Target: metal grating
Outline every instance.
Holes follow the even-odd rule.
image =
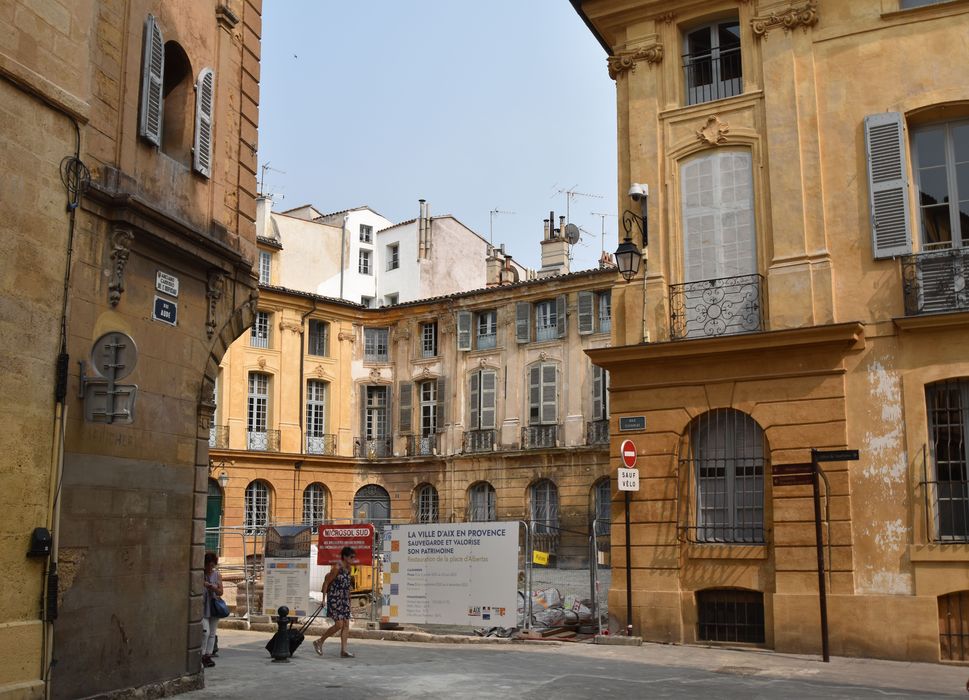
[[[759,592],[728,589],[713,589],[696,592],[698,623],[697,640],[705,641],[761,644],[765,642],[765,630],[763,594]]]

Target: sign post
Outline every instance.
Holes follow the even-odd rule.
[[[624,493],[625,511],[626,594],[627,622],[626,630],[627,636],[631,636],[633,628],[632,619],[631,566],[631,553],[630,496],[631,492],[639,490],[639,470],[634,468],[637,461],[637,451],[634,443],[627,439],[622,442],[620,449],[621,459],[623,466],[618,469],[618,489]]]

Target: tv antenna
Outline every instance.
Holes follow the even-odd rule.
[[[581,192],[577,191],[578,183],[567,189],[563,188],[556,189],[554,196],[564,194],[566,195],[566,222],[570,223],[570,208],[572,200],[578,197],[596,198],[599,199],[605,198],[601,195]]]
[[[517,212],[506,211],[500,210],[496,208],[489,212],[490,217],[489,226],[489,244],[493,246],[493,223],[495,216],[506,215],[515,215]]]
[[[267,162],[260,166],[261,170],[258,195],[265,196],[265,186],[264,184],[266,171],[270,171],[285,175],[285,171],[280,170],[272,167],[270,162]]]
[[[610,213],[590,212],[590,215],[599,216],[601,219],[601,252],[605,253],[605,245],[604,241],[605,237],[605,217],[610,216],[614,217],[618,214]]]

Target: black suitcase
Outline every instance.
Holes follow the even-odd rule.
[[[290,656],[294,655],[296,651],[305,639],[305,632],[308,628],[317,618],[324,609],[326,603],[322,603],[319,607],[298,629],[292,628],[288,629],[285,633],[288,638]],[[275,643],[280,632],[276,632],[266,645],[267,652],[272,655]]]

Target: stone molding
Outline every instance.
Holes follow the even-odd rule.
[[[108,288],[109,292],[109,302],[112,308],[117,306],[125,289],[124,277],[127,263],[130,255],[130,250],[134,235],[130,229],[116,228],[111,235],[111,243],[112,247],[110,255],[111,265],[111,277]]]
[[[771,30],[779,27],[783,28],[785,32],[789,32],[800,26],[805,31],[819,22],[819,16],[817,6],[817,0],[808,0],[808,2],[797,5],[792,4],[788,9],[780,12],[773,12],[767,15],[754,17],[751,21],[752,30],[754,35],[759,38],[766,38],[767,33]]]
[[[631,51],[620,52],[608,58],[607,63],[610,78],[615,79],[629,71],[635,71],[636,63],[644,61],[650,65],[662,62],[664,55],[664,47],[657,42]]]
[[[209,272],[207,278],[207,283],[206,296],[208,300],[207,311],[206,330],[207,336],[210,340],[216,332],[217,324],[217,306],[223,295],[225,276],[223,271],[215,269]]]
[[[720,145],[726,142],[727,138],[726,135],[730,129],[729,124],[720,120],[718,116],[712,115],[707,120],[704,126],[696,131],[697,139],[702,143],[710,145]]]

